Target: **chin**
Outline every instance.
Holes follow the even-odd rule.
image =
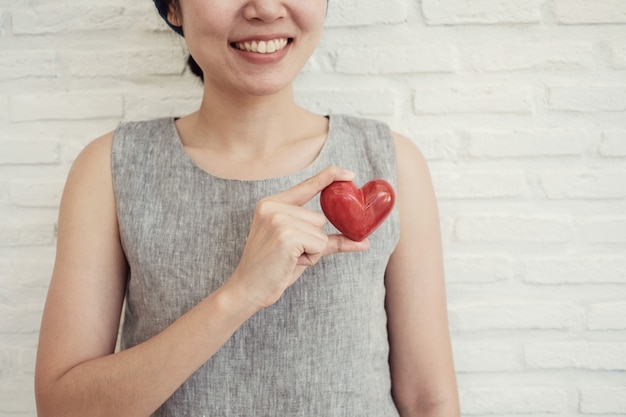
[[[261,97],[266,96],[271,96],[288,90],[291,91],[291,83],[285,83],[284,81],[272,80],[258,80],[258,81],[240,85],[239,90],[240,92],[248,95]]]

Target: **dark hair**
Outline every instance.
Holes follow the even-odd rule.
[[[171,7],[173,7],[176,11],[180,7],[178,1],[179,0],[154,0],[155,5],[158,10],[160,15],[173,30],[180,35],[184,36],[183,30],[182,26],[177,26],[172,24],[168,19],[168,14]],[[195,60],[190,54],[187,61],[188,66],[192,73],[204,81],[204,77],[203,72]]]
[[[194,58],[189,54],[187,62],[188,66],[192,73],[198,77],[203,81],[204,81],[204,75],[202,70],[197,63]]]

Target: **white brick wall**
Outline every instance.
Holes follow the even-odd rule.
[[[444,238],[452,334],[464,416],[626,416],[626,120],[626,0],[387,0],[331,0],[326,31],[319,49],[297,82],[298,101],[315,111],[355,113],[388,121],[398,130],[412,137],[428,157],[440,202]],[[159,20],[150,1],[0,1],[0,417],[35,416],[32,386],[38,327],[54,255],[55,224],[61,190],[71,162],[87,141],[109,130],[121,121],[189,113],[201,97],[197,81],[185,71],[182,44]]]

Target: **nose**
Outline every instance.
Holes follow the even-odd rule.
[[[284,4],[283,5],[284,0],[250,0],[245,6],[243,12],[244,18],[248,20],[255,20],[267,22],[271,22],[286,16],[286,10]]]

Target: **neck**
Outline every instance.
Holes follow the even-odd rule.
[[[186,145],[194,147],[208,147],[235,152],[246,152],[252,154],[270,151],[272,147],[279,146],[293,136],[294,131],[298,126],[293,123],[309,113],[296,105],[293,94],[293,88],[289,87],[273,95],[257,96],[228,94],[218,89],[209,89],[205,86],[205,93],[199,111],[190,116],[187,125],[190,133]]]

